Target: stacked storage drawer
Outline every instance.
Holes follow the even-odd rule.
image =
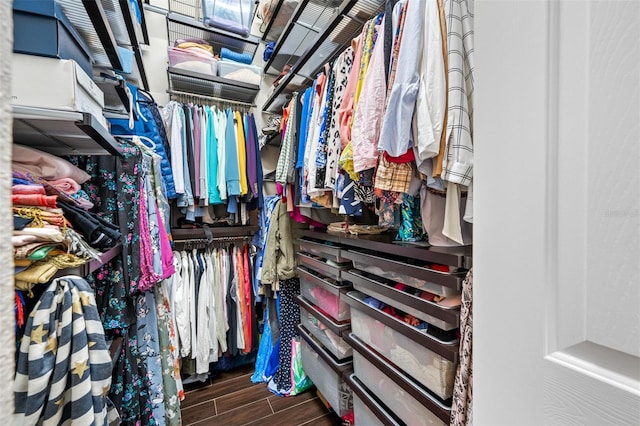
[[[351,331],[350,318],[350,306],[346,301],[348,292],[354,289],[343,280],[343,275],[351,266],[351,261],[342,256],[343,247],[324,243],[318,240],[305,238],[296,240],[300,248],[298,255],[300,266],[297,267],[297,274],[300,280],[300,295],[296,300],[300,307],[300,323],[299,330],[302,337],[301,351],[304,370],[338,415],[343,416],[352,411],[352,392],[343,379],[343,374],[352,374],[352,349],[343,338]]]
[[[374,395],[370,392],[354,373],[346,377],[346,381],[353,392],[353,404],[354,418],[358,425],[374,426],[383,425],[399,426],[405,424],[398,418]]]
[[[390,236],[360,237],[328,235],[309,231],[303,235],[318,240],[325,239],[333,244],[340,245],[339,258],[353,261],[353,268],[341,270],[332,277],[341,283],[353,286],[354,291],[340,292],[339,301],[349,305],[350,332],[339,335],[351,348],[353,359],[353,374],[343,374],[343,378],[352,390],[355,423],[362,425],[441,425],[449,423],[455,376],[458,365],[460,310],[460,298],[463,280],[471,263],[471,248],[455,248],[419,247],[393,242]],[[320,252],[309,252],[313,255],[321,256]],[[301,265],[310,265],[301,259]]]
[[[345,416],[353,410],[352,392],[348,385],[344,381],[343,376],[352,372],[352,359],[337,361],[326,349],[301,326],[299,324],[298,329],[301,336],[301,350],[302,364],[305,372],[325,398],[335,412],[341,417]]]
[[[439,265],[435,267],[428,261],[403,257],[388,253],[381,253],[359,248],[353,248],[344,252],[344,256],[353,260],[354,268],[344,274],[344,279],[351,282],[357,291],[348,293],[348,302],[351,306],[352,333],[347,339],[354,350],[354,374],[369,395],[375,395],[382,406],[391,407],[391,412],[402,424],[421,425],[441,425],[449,423],[453,387],[458,363],[459,299],[464,273],[455,266]]]

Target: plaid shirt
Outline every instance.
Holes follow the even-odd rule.
[[[447,140],[443,162],[442,179],[463,185],[468,186],[472,178],[473,157],[472,128],[473,105],[472,101],[474,86],[474,50],[473,9],[472,11],[473,0],[445,0],[445,9],[447,26],[448,58],[448,107]]]
[[[383,155],[381,155],[378,167],[376,172],[375,183],[374,187],[379,190],[403,193],[407,193],[411,182],[413,171],[411,163],[392,163]]]

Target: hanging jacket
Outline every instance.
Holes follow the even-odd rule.
[[[129,126],[130,122],[129,119],[111,118],[109,120],[111,124],[111,134],[116,135],[131,136],[135,135],[145,137],[152,141],[153,145],[143,139],[144,143],[155,151],[161,158],[161,167],[162,177],[165,184],[168,199],[173,199],[177,197],[174,184],[173,175],[171,167],[165,146],[168,146],[165,129],[159,130],[157,122],[152,111],[154,108],[157,109],[155,102],[150,96],[140,91],[133,85],[127,84],[133,98],[133,102],[136,117],[133,121],[133,127]]]
[[[271,284],[273,289],[277,291],[279,281],[289,279],[295,277],[295,255],[292,240],[292,235],[289,216],[286,203],[279,200],[272,215],[264,252],[261,280],[262,284]]]

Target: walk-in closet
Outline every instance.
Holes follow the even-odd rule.
[[[0,204],[8,224],[0,228],[1,245],[0,316],[9,326],[0,335],[0,377],[8,387],[0,398],[0,421],[20,425],[103,425],[454,426],[508,424],[636,424],[640,418],[639,172],[637,167],[640,107],[640,4],[634,1],[541,0],[505,1],[481,0],[14,0],[0,4],[0,174]]]

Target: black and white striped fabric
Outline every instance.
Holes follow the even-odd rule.
[[[105,341],[104,332],[96,306],[94,292],[84,279],[74,276],[67,276],[53,281],[41,297],[28,319],[18,355],[14,387],[15,397],[14,422],[23,426],[41,424],[45,426],[66,424],[83,425],[107,425],[107,408],[106,399],[111,383],[111,360]]]

